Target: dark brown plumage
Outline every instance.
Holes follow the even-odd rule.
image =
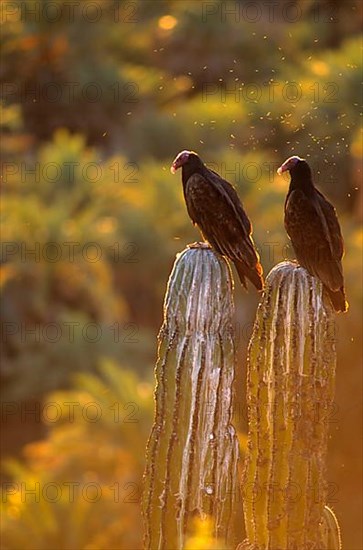
[[[343,240],[335,209],[325,197],[315,188],[312,178],[310,167],[304,159],[295,156],[287,159],[277,172],[280,174],[285,171],[289,171],[291,178],[289,190],[285,202],[285,228],[291,240],[298,262],[307,269],[310,274],[320,279],[328,293],[336,311],[346,311],[348,306],[345,297],[343,272],[341,260],[344,252]]]
[[[193,223],[198,226],[204,238],[218,253],[227,257],[233,262],[237,270],[241,282],[246,288],[246,278],[250,280],[259,291],[263,288],[263,271],[251,236],[252,232],[251,224],[243,208],[236,192],[230,183],[223,179],[215,172],[207,168],[196,153],[189,151],[183,151],[177,155],[170,170],[174,173],[178,168],[182,167],[182,180],[185,200],[188,213]]]

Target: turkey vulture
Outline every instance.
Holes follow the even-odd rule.
[[[285,228],[291,240],[299,263],[312,275],[321,280],[329,295],[335,311],[346,311],[348,306],[345,298],[343,273],[341,260],[344,252],[344,246],[340,228],[335,209],[319,190],[315,188],[310,167],[306,161],[297,156],[292,156],[285,161],[277,171],[279,175],[286,171],[290,172],[291,180],[285,203]]]
[[[263,288],[263,270],[251,236],[252,232],[251,224],[243,208],[236,192],[230,183],[223,179],[215,172],[206,167],[196,152],[184,150],[177,155],[171,167],[171,172],[175,173],[178,168],[182,167],[182,179],[184,195],[188,213],[194,225],[198,226],[204,238],[218,253],[227,257],[233,262],[237,270],[241,282],[246,289],[246,278],[250,280],[259,291]]]

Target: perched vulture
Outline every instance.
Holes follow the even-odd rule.
[[[230,183],[223,179],[215,172],[207,168],[197,154],[191,151],[182,151],[177,156],[172,165],[171,170],[174,174],[178,168],[182,167],[182,179],[184,195],[188,213],[193,223],[198,226],[204,239],[209,243],[216,252],[229,258],[235,265],[241,282],[246,289],[246,278],[250,280],[259,291],[263,288],[263,270],[251,236],[252,232],[251,224],[243,208],[236,192]]]
[[[329,295],[335,310],[345,312],[348,306],[345,298],[343,273],[341,260],[344,252],[343,240],[335,209],[325,197],[314,186],[311,170],[307,162],[297,156],[292,156],[284,162],[277,172],[281,175],[285,170],[290,172],[291,180],[285,203],[285,228],[291,240],[298,262],[312,275],[321,280]]]

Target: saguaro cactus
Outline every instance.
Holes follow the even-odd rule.
[[[323,299],[321,283],[302,268],[291,262],[284,262],[277,265],[267,277],[265,292],[257,313],[253,334],[249,348],[247,395],[249,419],[248,452],[243,483],[245,523],[248,539],[242,547],[257,550],[331,550],[331,541],[335,540],[336,548],[340,548],[339,531],[334,515],[326,506],[326,457],[330,414],[333,402],[336,364],[334,316],[330,304]]]
[[[145,540],[146,549],[182,549],[193,516],[210,516],[215,537],[227,541],[232,538],[232,526],[238,487],[237,473],[238,445],[234,429],[231,424],[232,406],[232,384],[234,376],[235,356],[232,325],[233,306],[231,273],[227,262],[203,243],[190,246],[178,256],[169,279],[164,305],[164,321],[159,335],[158,358],[156,368],[156,410],[154,423],[147,447],[147,464],[144,479],[143,510],[146,531]]]

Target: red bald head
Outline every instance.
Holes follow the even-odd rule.
[[[295,167],[298,163],[303,162],[304,162],[304,159],[303,159],[298,156],[291,156],[278,168],[277,172],[280,176],[284,171],[289,171]]]
[[[196,154],[191,151],[187,150],[183,150],[176,156],[174,160],[170,169],[170,171],[175,175],[176,171],[186,163],[187,163],[191,155],[195,155]]]

